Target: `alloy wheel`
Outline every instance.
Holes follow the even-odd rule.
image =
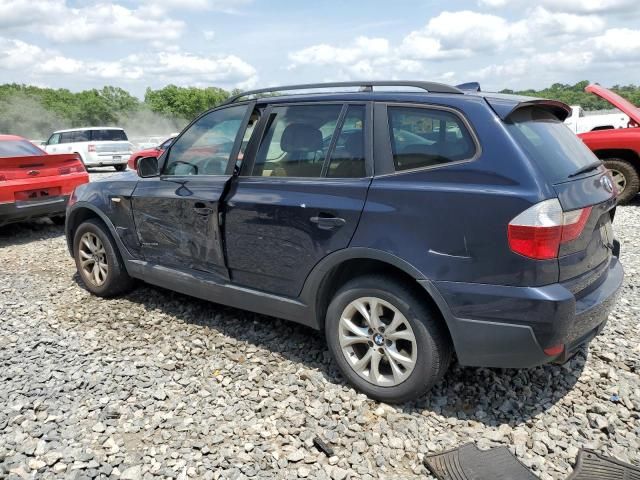
[[[625,190],[627,183],[626,177],[623,173],[619,171],[614,169],[610,169],[610,171],[612,175],[613,181],[617,188],[618,194],[619,196]]]
[[[343,355],[351,367],[358,375],[376,386],[391,387],[400,384],[410,376],[416,364],[417,356],[417,341],[409,321],[397,308],[388,302],[376,297],[362,297],[350,302],[343,311],[339,323],[339,342]]]
[[[84,278],[95,286],[101,286],[106,282],[109,271],[109,267],[106,258],[106,252],[103,244],[98,236],[91,232],[87,232],[80,238],[79,249],[80,265]]]

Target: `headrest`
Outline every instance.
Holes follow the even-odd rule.
[[[348,152],[351,157],[356,158],[364,158],[364,136],[362,132],[357,132],[349,135],[344,145],[345,150]]]
[[[307,152],[322,150],[323,146],[323,138],[320,130],[308,124],[296,123],[292,123],[286,127],[282,135],[280,143],[281,149],[286,152],[296,152],[300,151]]]

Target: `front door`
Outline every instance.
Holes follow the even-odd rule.
[[[162,157],[159,176],[140,180],[133,194],[132,201],[136,229],[145,259],[152,263],[173,268],[198,270],[215,274],[225,279],[229,279],[225,263],[219,219],[221,198],[232,175],[242,139],[238,135],[247,119],[251,104],[226,107],[212,111],[199,118],[182,133]]]
[[[225,239],[228,266],[234,283],[275,294],[293,297],[298,295],[308,274],[320,260],[331,252],[347,247],[358,224],[372,175],[370,138],[370,107],[365,103],[346,105],[336,103],[316,104],[273,106],[265,112],[247,150],[240,174],[231,184],[225,209]]]

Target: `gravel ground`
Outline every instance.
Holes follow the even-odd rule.
[[[517,371],[454,367],[428,397],[411,404],[391,406],[371,401],[348,386],[328,357],[325,342],[312,330],[286,322],[212,304],[144,285],[125,297],[108,301],[91,296],[79,285],[72,260],[67,253],[62,229],[43,221],[0,228],[0,478],[234,478],[431,478],[422,463],[423,456],[473,441],[482,449],[505,444],[542,479],[565,479],[580,447],[587,447],[640,465],[640,351],[638,279],[640,272],[640,203],[619,208],[615,225],[627,274],[623,293],[604,333],[594,341],[586,356],[578,355],[569,364]],[[311,441],[318,434],[336,451],[331,459],[315,450]]]

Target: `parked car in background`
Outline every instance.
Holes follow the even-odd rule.
[[[609,114],[594,114],[586,115],[581,106],[571,106],[571,115],[564,121],[574,133],[581,133],[589,131],[623,128],[628,128],[629,117],[622,112]]]
[[[145,149],[137,151],[131,154],[128,161],[128,167],[133,170],[137,170],[137,163],[140,158],[149,157],[158,157],[170,146],[177,134],[175,134],[166,139],[160,143],[150,148]]]
[[[22,137],[11,135],[0,135],[0,226],[10,223],[40,217],[49,217],[57,224],[63,223],[67,202],[75,187],[88,182],[89,177],[77,154],[64,154],[50,155]]]
[[[108,298],[133,288],[134,278],[208,300],[298,322],[324,331],[328,346],[345,378],[372,398],[395,403],[420,397],[446,373],[454,351],[461,365],[524,368],[551,362],[565,362],[603,329],[624,278],[612,227],[616,201],[609,171],[563,123],[570,107],[557,101],[463,90],[436,82],[353,82],[273,88],[240,94],[194,120],[160,158],[140,158],[137,171],[79,187],[67,212],[66,234],[68,246],[84,285],[91,293]],[[313,89],[332,92],[283,95],[284,91]]]
[[[618,191],[618,202],[622,204],[626,203],[633,199],[640,192],[640,109],[619,95],[599,85],[589,85],[584,89],[588,92],[594,93],[610,103],[628,116],[627,128],[594,131],[582,133],[578,135],[612,173],[613,179]]]
[[[89,127],[63,130],[54,132],[44,145],[44,149],[49,153],[77,153],[86,167],[92,167],[113,166],[118,172],[126,169],[128,159],[133,151],[133,147],[123,129],[115,127]]]

